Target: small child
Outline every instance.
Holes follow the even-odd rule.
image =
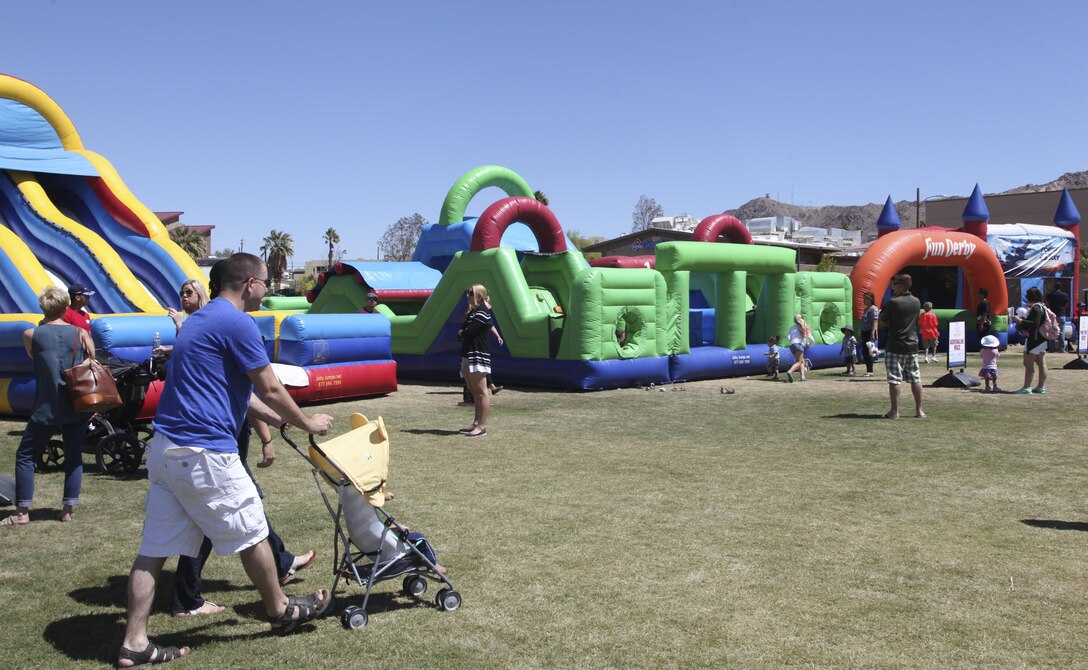
[[[768,349],[765,354],[768,358],[766,367],[767,375],[776,380],[779,378],[780,352],[777,336],[771,336],[768,341]]]
[[[845,337],[844,337],[840,351],[847,369],[842,376],[856,376],[855,366],[858,343],[851,325],[840,328]]]
[[[925,350],[924,354],[926,363],[933,362],[939,362],[936,356],[939,336],[938,318],[932,311],[933,307],[932,303],[927,301],[923,305],[923,313],[918,317],[918,322],[921,332],[922,343]]]
[[[984,379],[985,387],[984,392],[999,393],[1004,392],[997,386],[998,372],[997,362],[999,355],[999,340],[993,335],[985,335],[980,342],[980,356],[982,363],[982,367],[979,374],[980,378]]]

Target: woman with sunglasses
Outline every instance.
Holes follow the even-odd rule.
[[[182,284],[179,292],[181,312],[172,308],[167,309],[168,314],[174,322],[177,330],[179,330],[186,317],[204,306],[208,303],[208,298],[203,284],[197,280],[189,279]]]

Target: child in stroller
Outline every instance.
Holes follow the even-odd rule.
[[[319,445],[311,436],[308,454],[293,442],[284,428],[281,433],[288,444],[312,464],[314,479],[335,525],[333,594],[342,577],[367,588],[361,606],[346,607],[340,619],[347,629],[362,629],[367,623],[366,607],[374,584],[405,575],[401,589],[407,595],[418,598],[426,592],[429,580],[444,583],[435,598],[436,605],[445,612],[460,608],[462,598],[446,576],[446,570],[436,562],[434,551],[423,536],[396,522],[384,508],[385,502],[394,496],[385,489],[388,478],[388,437],[381,416],[373,423],[360,413],[351,416],[352,431]],[[337,505],[334,509],[321,484],[322,479],[337,490]],[[339,523],[342,517],[347,528],[347,534]]]

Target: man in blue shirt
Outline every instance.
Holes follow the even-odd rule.
[[[274,425],[287,422],[311,433],[325,434],[333,421],[327,414],[305,415],[273,373],[255,320],[244,312],[257,310],[267,291],[267,268],[256,255],[236,253],[223,265],[219,297],[189,317],[176,341],[154,424],[155,434],[148,452],[149,487],[141,547],[129,577],[127,625],[117,664],[121,667],[164,662],[188,655],[190,648],[162,647],[149,642],[146,631],[157,579],[167,557],[182,554],[195,557],[204,536],[210,538],[218,554],[238,553],[249,577],[260,593],[274,633],[285,634],[326,612],[333,596],[324,588],[305,598],[288,598],[281,590],[273,558],[266,539],[268,531],[260,498],[252,481],[243,468],[237,452],[237,436],[249,406],[252,414]]]

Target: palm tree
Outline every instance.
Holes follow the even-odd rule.
[[[287,258],[293,255],[293,241],[289,233],[273,229],[268,236],[262,240],[263,244],[260,248],[267,264],[273,292],[278,292],[283,273],[287,270]]]
[[[206,243],[204,237],[195,231],[185,226],[180,226],[170,231],[170,236],[173,242],[177,245],[194,260],[198,260],[202,258],[206,255]]]
[[[547,196],[542,190],[537,190],[533,192],[533,197],[538,201],[547,206],[550,204],[549,198]]]
[[[328,244],[328,263],[327,267],[330,271],[333,264],[335,247],[340,241],[340,237],[334,228],[330,227],[325,233],[323,237],[324,241]]]

